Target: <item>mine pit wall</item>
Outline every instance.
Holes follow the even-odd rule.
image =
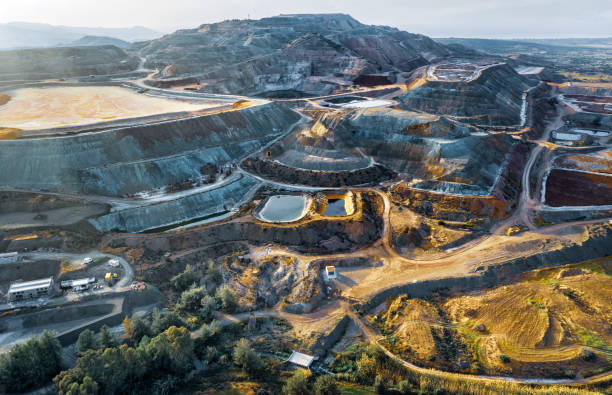
[[[356,210],[356,198],[352,190],[347,192],[328,192],[324,193],[324,197],[322,202],[318,202],[316,209],[316,212],[322,216],[326,210],[330,200],[336,199],[344,201],[345,215],[343,216],[349,216],[354,214]]]
[[[565,118],[571,122],[571,124],[578,127],[591,128],[595,127],[597,129],[612,131],[612,115],[601,114],[581,112],[577,112]]]
[[[409,91],[400,97],[405,107],[412,108],[431,113],[438,113],[464,117],[475,117],[471,122],[479,124],[504,125],[520,125],[520,115],[522,104],[522,96],[524,92],[537,83],[518,74],[507,64],[485,68],[478,79],[467,82],[453,82],[429,81],[424,85]]]
[[[423,215],[439,219],[468,222],[474,215],[495,220],[505,218],[516,205],[521,192],[521,182],[522,172],[528,159],[529,145],[524,143],[519,143],[514,145],[507,163],[490,195],[486,196],[465,196],[442,194],[431,191],[419,190],[408,187],[404,184],[399,184],[390,192],[393,201],[408,202],[409,208]],[[446,212],[435,210],[434,205],[446,208],[456,208],[456,210]]]
[[[193,195],[161,203],[115,212],[90,220],[90,222],[98,231],[103,232],[117,231],[135,233],[179,223],[191,219],[204,217],[225,211],[241,201],[245,197],[250,195],[259,184],[254,178],[247,176],[242,176],[239,180],[228,185]]]
[[[365,168],[352,171],[321,171],[292,168],[278,163],[260,159],[261,158],[249,158],[242,162],[242,166],[247,170],[259,175],[262,177],[284,183],[333,188],[338,187],[362,185],[389,180],[395,178],[395,173],[387,168],[378,164]]]
[[[530,93],[529,109],[531,110],[531,115],[529,118],[531,121],[530,129],[527,133],[528,138],[536,139],[541,138],[547,126],[547,121],[554,118],[556,116],[557,108],[557,100],[552,97],[557,91],[556,87],[545,84],[541,84]]]
[[[597,210],[597,208],[586,208],[582,210],[565,211],[550,209],[545,209],[537,211],[537,216],[546,224],[552,224],[599,219],[612,217],[612,209]]]
[[[363,193],[362,198],[364,202],[362,215],[359,220],[344,219],[336,220],[331,219],[315,220],[299,226],[279,226],[257,222],[249,222],[245,221],[214,224],[198,229],[177,232],[157,235],[118,235],[110,236],[106,241],[111,248],[132,247],[147,248],[157,251],[164,251],[171,250],[175,251],[199,248],[218,244],[247,241],[252,244],[259,245],[274,243],[287,246],[300,253],[323,253],[351,251],[365,247],[380,238],[383,226],[381,218],[383,203],[377,195]]]
[[[223,165],[253,149],[261,146],[288,129],[300,119],[299,114],[277,103],[268,103],[244,109],[194,117],[69,136],[39,139],[0,141],[0,186],[31,190],[45,190],[69,193],[96,193],[111,196],[119,196],[157,188],[200,177],[199,168],[205,164]]]
[[[359,306],[362,310],[367,311],[378,306],[386,300],[401,295],[407,295],[413,298],[427,298],[431,292],[446,289],[450,289],[465,292],[506,284],[510,281],[512,276],[543,267],[550,267],[567,265],[612,255],[612,229],[608,226],[599,226],[592,232],[592,237],[581,243],[572,245],[564,248],[512,259],[499,264],[483,265],[477,268],[475,272],[462,277],[452,277],[428,280],[406,284],[385,289],[371,296]]]
[[[348,326],[352,321],[352,320],[348,315],[344,315],[335,325],[333,329],[329,333],[321,335],[316,341],[310,348],[310,351],[312,354],[321,358],[326,354],[328,350],[332,348],[337,342],[341,340],[345,333]]]
[[[120,303],[120,308],[115,308],[107,314],[103,316],[59,334],[57,337],[61,345],[65,347],[76,342],[81,332],[87,328],[97,333],[102,326],[106,325],[110,327],[120,325],[126,316],[131,316],[134,310],[139,307],[154,305],[161,306],[165,300],[165,296],[160,292],[154,289],[148,288],[143,291],[138,292],[134,291],[129,291],[119,295],[123,297]]]
[[[131,316],[134,309],[141,307],[161,304],[165,299],[165,295],[150,287],[140,292],[130,291],[117,293],[110,296],[91,295],[82,297],[78,303],[70,303],[60,306],[29,311],[23,314],[10,315],[3,317],[0,321],[0,326],[5,331],[12,331],[37,328],[43,328],[48,325],[75,322],[75,326],[57,335],[58,339],[63,346],[67,346],[76,342],[80,333],[86,329],[97,331],[104,325],[111,327],[120,324],[126,315]]]

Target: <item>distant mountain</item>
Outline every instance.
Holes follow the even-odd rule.
[[[534,42],[527,42],[515,40],[488,39],[470,38],[458,38],[453,37],[449,38],[435,38],[436,41],[445,45],[453,45],[458,44],[471,49],[491,54],[502,55],[538,52],[545,52],[559,49],[558,47],[553,45]]]
[[[105,46],[60,47],[8,50],[0,51],[0,81],[25,80],[37,80],[55,78],[77,77],[95,75],[118,74],[133,71],[138,68],[139,59],[126,53],[123,49],[111,45]]]
[[[598,48],[612,48],[612,37],[608,37],[606,38],[577,38],[555,39],[519,39],[515,40],[524,42],[544,44],[548,45],[565,46],[578,47],[580,46]]]
[[[85,36],[66,45],[67,46],[94,46],[113,45],[119,48],[124,48],[130,45],[129,42],[111,37],[103,36]]]
[[[141,26],[126,28],[79,27],[57,26],[46,24],[19,22],[10,22],[12,23],[0,24],[0,49],[34,48],[59,46],[69,44],[85,36],[103,36],[132,42],[136,41],[149,40],[160,37],[163,34]]]

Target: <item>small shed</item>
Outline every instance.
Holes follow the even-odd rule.
[[[328,279],[337,279],[335,266],[326,266],[326,275]]]
[[[315,358],[315,357],[294,351],[293,351],[287,362],[291,363],[304,368],[309,369],[313,362]]]

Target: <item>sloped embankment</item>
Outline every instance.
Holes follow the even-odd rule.
[[[251,158],[243,164],[249,169],[266,177],[285,182],[329,186],[355,185],[388,180],[397,173],[407,179],[411,178],[423,180],[414,188],[449,193],[476,195],[489,195],[511,154],[515,142],[510,136],[502,134],[493,135],[486,133],[475,127],[440,116],[386,108],[373,108],[348,113],[341,111],[321,111],[310,128],[287,136],[270,147],[261,158]]]
[[[277,225],[260,222],[249,216],[236,221],[212,224],[204,227],[178,232],[150,235],[111,235],[107,242],[111,248],[145,248],[156,251],[179,250],[191,250],[226,243],[240,242],[246,240],[251,244],[258,245],[273,243],[286,246],[303,253],[324,253],[352,251],[366,247],[380,238],[383,226],[381,217],[383,208],[383,201],[375,194],[364,193],[362,196],[364,203],[361,217],[352,219],[341,219],[333,220],[328,218],[310,221],[303,225],[295,226]]]
[[[249,176],[245,176],[230,184],[215,189],[173,200],[156,204],[115,212],[90,220],[96,229],[102,232],[116,231],[131,232],[140,232],[180,223],[194,219],[210,216],[226,211],[238,202],[254,188],[259,185],[258,181]]]
[[[244,109],[208,115],[82,134],[72,136],[25,140],[0,141],[0,185],[29,190],[45,190],[72,193],[84,193],[114,196],[123,196],[202,178],[202,168],[211,165],[218,167],[251,151],[258,148],[291,127],[300,117],[297,113],[279,104],[270,103]]]
[[[520,114],[523,103],[523,93],[537,83],[524,78],[506,64],[491,67],[483,71],[478,79],[466,82],[428,81],[420,87],[407,91],[400,99],[405,107],[432,113],[469,118],[470,123],[497,125],[515,125],[521,122]]]

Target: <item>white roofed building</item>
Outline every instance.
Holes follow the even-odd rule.
[[[10,301],[17,301],[51,296],[53,292],[53,277],[25,282],[16,282],[10,285],[8,296]]]
[[[292,363],[296,365],[304,368],[309,369],[313,362],[315,358],[315,357],[294,351],[293,351],[287,362]]]

